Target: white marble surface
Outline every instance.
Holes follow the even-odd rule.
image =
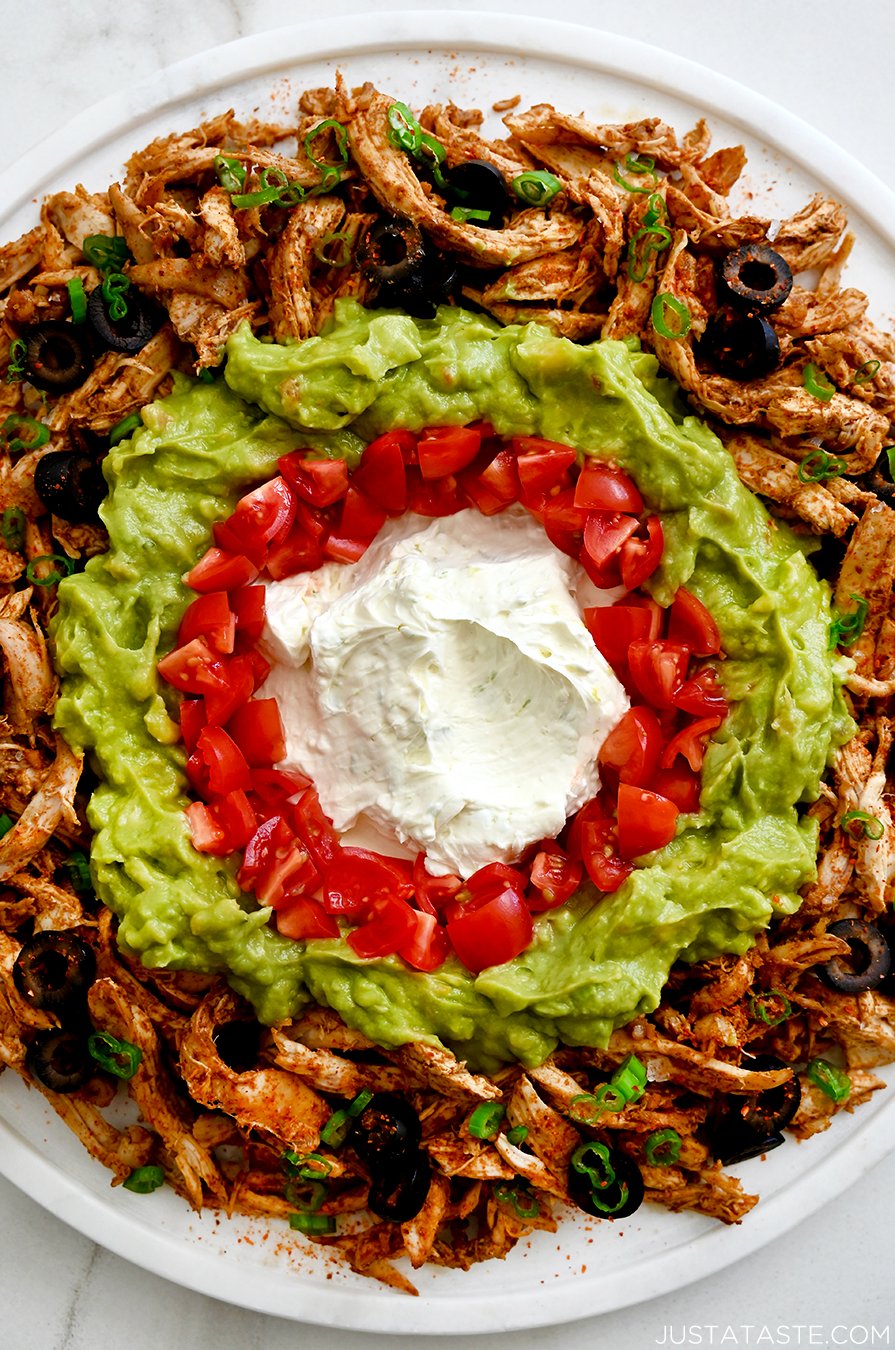
[[[819,1214],[738,1266],[662,1299],[650,1301],[648,1286],[639,1308],[552,1330],[493,1337],[489,1344],[522,1350],[609,1344],[616,1350],[636,1350],[662,1343],[749,1345],[895,1344],[895,1291],[891,1255],[891,1217],[895,1188],[895,1155]],[[891,62],[895,44],[895,6],[854,0],[639,0],[637,5],[570,0],[561,8],[543,0],[436,6],[507,12],[542,14],[634,36],[699,61],[766,93],[820,128],[892,184],[895,180]],[[304,1342],[322,1350],[380,1344],[388,1338],[309,1328],[231,1307],[149,1276],[77,1234],[0,1179],[0,1350],[156,1350],[160,1346],[196,1349],[280,1350]],[[207,46],[322,15],[436,7],[393,0],[377,5],[341,0],[313,7],[303,0],[201,0],[189,7],[171,0],[132,0],[128,3],[0,0],[0,107],[4,113],[0,165],[5,165],[98,98]],[[477,1338],[438,1335],[431,1345],[472,1345]]]

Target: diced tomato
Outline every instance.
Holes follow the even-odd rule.
[[[360,464],[351,477],[353,485],[360,490],[375,504],[389,513],[400,513],[405,510],[407,499],[407,475],[401,440],[396,433],[390,431],[369,443],[364,451]]]
[[[404,901],[412,894],[413,888],[408,869],[402,868],[400,860],[386,857],[370,850],[351,847],[341,847],[327,866],[324,879],[323,902],[328,912],[354,916],[364,915],[375,902],[397,897]]]
[[[323,812],[316,789],[308,786],[293,808],[292,817],[296,832],[308,851],[319,871],[325,873],[333,863],[341,848],[339,835],[335,830],[331,821]]]
[[[468,501],[485,516],[496,515],[518,499],[520,487],[515,457],[507,450],[501,450],[480,470],[473,466],[459,474],[460,490]]]
[[[640,515],[643,510],[643,500],[633,480],[621,470],[599,461],[586,460],[575,486],[574,503],[579,508]]]
[[[398,948],[398,953],[406,963],[418,970],[430,972],[441,966],[450,952],[450,943],[446,929],[439,924],[432,914],[413,911],[415,930],[413,935]]]
[[[425,866],[425,854],[420,852],[414,860],[412,877],[415,896],[420,909],[431,915],[437,916],[449,902],[453,900],[464,884],[460,878],[452,874],[437,876],[430,875]]]
[[[266,544],[286,533],[291,525],[296,513],[296,503],[294,493],[288,482],[282,476],[275,476],[240,499],[228,522],[230,533],[245,544],[249,542]]]
[[[540,509],[547,499],[570,485],[569,470],[576,462],[577,452],[569,446],[535,437],[513,437],[512,448],[517,457],[517,467],[520,483],[520,500],[531,509]]]
[[[158,662],[158,673],[173,687],[184,693],[199,695],[219,687],[223,679],[224,662],[220,655],[212,651],[204,638],[198,636],[183,646],[175,648]]]
[[[343,536],[336,531],[326,539],[323,548],[323,555],[324,561],[332,561],[347,565],[358,562],[366,551],[371,541],[363,541]]]
[[[281,473],[301,499],[318,508],[324,508],[340,500],[347,492],[349,479],[347,463],[341,458],[328,459],[312,458],[307,452],[298,450],[280,458],[278,465]]]
[[[670,740],[661,757],[661,767],[667,769],[672,766],[677,756],[682,756],[694,772],[698,772],[702,766],[708,736],[720,726],[723,719],[719,716],[710,716],[689,723]]]
[[[237,639],[250,644],[257,642],[261,637],[264,629],[266,613],[266,591],[264,585],[250,585],[230,593],[229,602],[235,617]]]
[[[271,663],[254,647],[250,647],[244,654],[252,671],[253,683],[253,692],[257,691],[267,679],[272,669]]]
[[[670,768],[664,769],[660,768],[655,777],[652,786],[655,791],[672,801],[682,813],[696,813],[699,809],[701,786],[699,775],[688,769],[677,760]]]
[[[339,525],[335,532],[342,537],[355,539],[368,543],[375,538],[387,518],[387,512],[352,484],[344,499]]]
[[[353,929],[347,936],[348,944],[360,958],[373,959],[395,954],[403,944],[411,944],[416,935],[416,912],[404,900],[392,895],[380,897],[371,902],[369,916],[361,927]]]
[[[583,863],[593,884],[601,891],[607,894],[615,892],[633,871],[631,864],[621,859],[618,852],[615,825],[609,820],[587,819],[580,828],[579,838]]]
[[[720,632],[711,614],[697,597],[682,587],[677,592],[670,608],[668,634],[669,638],[688,646],[695,656],[705,657],[717,654],[721,651]]]
[[[186,774],[193,791],[207,801],[211,801],[212,795],[209,782],[208,767],[204,759],[198,752],[194,750],[188,757],[186,764]]]
[[[236,711],[226,728],[252,768],[268,767],[283,759],[286,752],[285,732],[276,698],[262,699],[252,698]]]
[[[658,567],[664,551],[664,536],[659,516],[649,516],[645,523],[647,534],[646,541],[635,535],[627,539],[621,548],[620,561],[621,579],[626,589],[633,590],[640,586]]]
[[[555,841],[547,841],[536,855],[532,863],[530,877],[531,886],[535,890],[528,893],[529,909],[535,912],[553,909],[565,903],[580,887],[583,871],[582,863],[569,858]]]
[[[459,959],[465,967],[476,975],[488,967],[505,964],[527,948],[533,936],[533,924],[531,915],[523,896],[514,888],[506,887],[490,900],[476,908],[458,906],[447,924],[448,935]]]
[[[584,529],[583,544],[580,560],[594,584],[603,589],[618,585],[621,577],[621,560],[624,547],[637,530],[639,523],[636,517],[616,512],[593,511],[588,514]]]
[[[465,502],[460,498],[457,479],[452,475],[432,481],[426,481],[420,476],[419,469],[414,467],[408,470],[408,498],[407,509],[416,514],[429,518],[441,518],[455,514],[465,508]]]
[[[240,522],[232,515],[226,519],[215,523],[212,528],[213,541],[219,548],[232,554],[245,556],[259,572],[265,567],[268,553],[267,543],[248,529],[240,529]],[[245,527],[246,523],[244,519],[241,523]]]
[[[296,772],[288,773],[273,768],[257,767],[250,770],[251,789],[264,805],[277,809],[278,813],[285,813],[291,798],[297,796],[309,787],[310,780]]]
[[[188,606],[181,621],[178,633],[178,646],[186,645],[196,637],[202,636],[212,650],[220,654],[227,654],[233,652],[236,623],[236,619],[226,591],[213,591],[201,595]]]
[[[278,908],[290,894],[316,890],[320,878],[306,851],[295,837],[282,816],[275,816],[258,827],[246,846],[244,861],[237,875],[237,882],[245,889],[251,889],[263,904]]]
[[[286,537],[270,549],[267,560],[267,571],[274,580],[280,580],[299,573],[315,570],[321,566],[325,560],[321,542],[311,536],[303,526],[296,524]]]
[[[282,816],[277,815],[269,818],[258,827],[247,844],[242,865],[237,876],[238,884],[246,890],[251,890],[262,875],[266,866],[278,849],[286,849],[295,838]]]
[[[644,706],[635,706],[630,708],[607,736],[599,750],[598,763],[614,770],[620,782],[645,785],[650,782],[658,766],[664,739],[658,719],[651,708]]]
[[[469,897],[468,903],[479,906],[491,900],[508,887],[516,890],[518,894],[524,895],[529,880],[523,872],[504,863],[496,862],[484,866],[476,871],[465,883],[465,889]]]
[[[335,510],[320,510],[301,501],[297,501],[294,528],[302,530],[304,534],[321,545],[330,531],[336,514]]]
[[[665,846],[674,838],[679,810],[673,802],[657,793],[634,785],[622,783],[619,788],[617,830],[618,848],[621,858],[631,860]]]
[[[228,591],[247,585],[258,576],[260,568],[243,555],[212,546],[203,555],[183,579],[186,585],[202,594],[219,590]]]
[[[258,825],[253,808],[244,790],[235,789],[214,803],[214,811],[225,832],[226,837],[232,850],[241,849],[245,847]]]
[[[546,535],[555,547],[570,556],[577,559],[581,553],[588,513],[574,506],[574,489],[568,487],[546,500],[540,512],[540,516]]]
[[[623,601],[610,606],[585,608],[583,612],[584,621],[597,647],[615,671],[626,669],[628,650],[633,641],[654,641],[661,631],[662,611],[659,605],[653,600],[635,604],[630,597]]]
[[[480,430],[471,427],[441,427],[428,429],[422,433],[417,446],[417,460],[422,478],[427,481],[443,478],[457,473],[471,463],[478,453],[481,445],[482,435]]]
[[[205,689],[204,695],[208,724],[223,725],[230,721],[235,712],[250,699],[254,688],[254,667],[247,654],[241,654],[225,659],[212,687]]]
[[[186,809],[192,844],[197,851],[215,856],[226,856],[231,850],[225,836],[225,831],[210,808],[202,802],[192,802]]]
[[[695,716],[717,716],[724,717],[728,711],[728,704],[725,694],[718,684],[716,671],[710,667],[704,667],[693,677],[685,681],[673,697],[674,706]]]
[[[649,705],[655,708],[666,709],[674,706],[674,697],[684,682],[689,661],[689,649],[682,645],[665,639],[648,641],[636,640],[628,647],[628,660],[631,676],[638,690]]]
[[[214,796],[224,796],[237,790],[245,790],[249,785],[249,767],[241,750],[223,728],[217,725],[204,727],[199,733],[196,752],[205,763],[209,791]]]
[[[276,913],[276,923],[278,931],[284,936],[297,940],[325,939],[336,938],[341,935],[336,919],[326,912],[320,902],[308,896],[300,896],[289,899]]]
[[[602,825],[611,823],[599,797],[584,804],[568,823],[564,832],[564,848],[568,856],[576,860],[581,860],[583,856],[582,838],[585,825],[592,823]]]
[[[183,699],[180,708],[180,719],[181,735],[187,751],[191,754],[195,749],[201,729],[207,725],[207,716],[203,698]]]

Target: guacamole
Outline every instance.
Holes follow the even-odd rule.
[[[796,540],[739,481],[730,455],[705,425],[678,410],[674,386],[659,377],[655,359],[613,341],[580,347],[533,324],[502,328],[488,318],[447,307],[429,322],[341,301],[327,334],[285,347],[256,340],[245,324],[229,342],[225,379],[210,385],[182,381],[170,396],[144,410],[145,427],[110,451],[105,467],[110,493],[103,510],[111,548],[61,585],[54,649],[63,684],[55,722],[73,746],[89,750],[101,781],[90,802],[96,894],[120,917],[119,941],[149,966],[222,971],[268,1024],[284,1021],[311,999],[326,1004],[382,1045],[441,1041],[485,1070],[507,1059],[536,1065],[558,1044],[604,1044],[614,1028],[657,1005],[672,962],[745,951],[772,916],[798,908],[798,888],[815,876],[816,827],[799,806],[814,800],[831,750],[851,729],[840,694],[841,664],[828,653],[829,597]],[[388,428],[467,423],[483,417],[502,434],[536,434],[615,461],[634,476],[649,509],[661,513],[666,542],[664,560],[648,586],[663,605],[685,584],[710,609],[720,628],[725,655],[720,674],[733,708],[706,753],[700,814],[680,818],[678,836],[607,898],[587,887],[568,904],[538,918],[533,946],[510,963],[473,976],[452,957],[432,975],[412,971],[397,957],[364,962],[341,940],[292,941],[277,935],[269,914],[236,886],[234,863],[194,852],[184,814],[187,787],[172,695],[156,674],[157,659],[172,646],[189,595],[180,579],[206,548],[212,523],[226,515],[245,488],[275,473],[277,457],[303,444],[356,463],[367,441]]]

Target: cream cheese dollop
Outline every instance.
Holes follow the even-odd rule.
[[[552,546],[540,525],[519,507],[490,518],[471,510],[435,520],[410,515],[388,522],[356,565],[332,564],[267,585],[267,621],[262,647],[274,666],[258,697],[277,697],[286,732],[287,753],[281,767],[298,769],[313,778],[323,808],[343,833],[364,817],[388,838],[426,853],[430,870],[468,876],[489,861],[515,861],[532,842],[557,835],[567,818],[598,791],[597,751],[629,705],[626,694],[584,626],[577,596],[583,574],[576,562]]]

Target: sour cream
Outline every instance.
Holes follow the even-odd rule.
[[[314,779],[323,808],[341,832],[365,817],[389,838],[426,853],[431,871],[469,875],[489,861],[515,861],[530,843],[557,835],[570,815],[600,788],[596,759],[601,743],[629,706],[626,695],[583,624],[577,593],[583,573],[575,562],[554,548],[539,525],[518,507],[492,518],[468,510],[436,521],[409,515],[388,523],[360,561],[353,565],[332,564],[267,585],[267,623],[262,645],[274,668],[258,696],[277,697],[286,732],[288,754],[280,767],[298,769]]]

